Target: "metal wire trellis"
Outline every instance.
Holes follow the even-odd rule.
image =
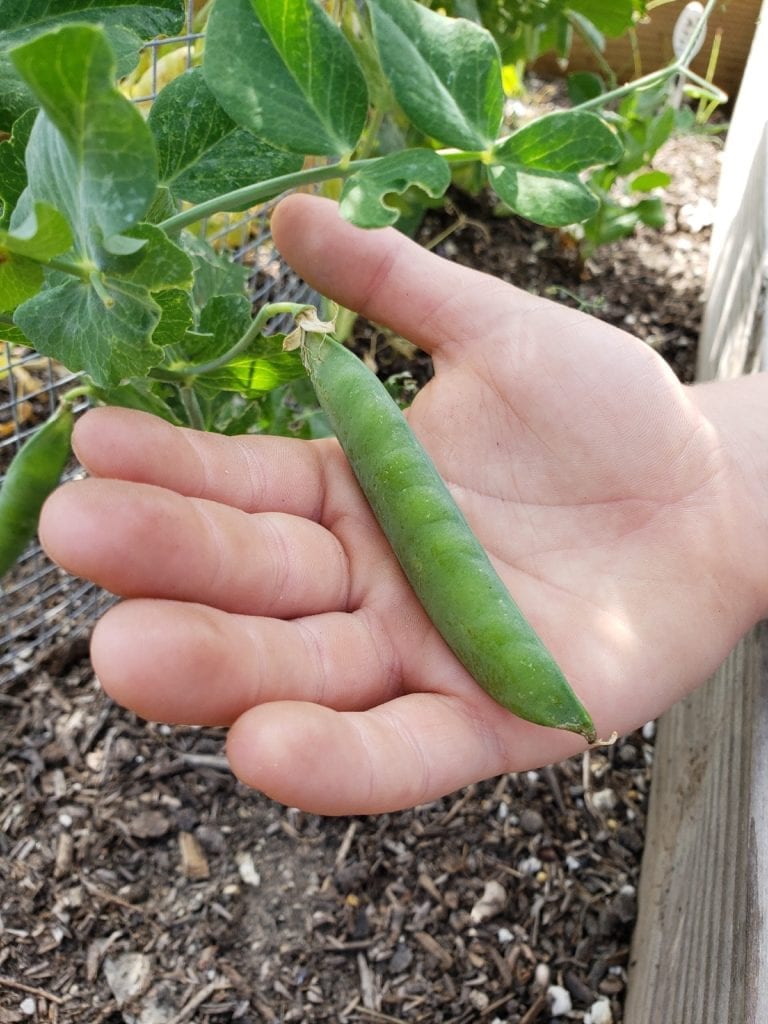
[[[87,581],[73,578],[51,562],[35,540],[12,571],[0,583],[0,686],[36,668],[54,646],[87,633],[100,614],[115,598]],[[15,452],[55,409],[58,396],[71,387],[78,377],[57,363],[26,348],[3,340],[0,326],[0,484]],[[279,300],[302,302],[314,299],[308,287],[283,264],[271,244],[268,206],[251,213],[223,216],[203,227],[208,242],[233,254],[248,270],[249,292],[254,304]],[[199,62],[202,33],[193,29],[193,0],[188,0],[184,32],[176,37],[156,39],[145,46],[146,67],[131,91],[131,99],[146,111],[163,85],[164,61],[173,60],[175,74]],[[82,472],[74,461],[64,477],[73,478]],[[84,401],[77,412],[87,407]]]

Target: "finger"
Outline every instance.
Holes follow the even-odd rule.
[[[186,498],[163,488],[121,481],[88,479],[63,486],[48,500],[41,518],[40,537],[45,550],[70,573],[84,577],[121,596],[142,596],[202,602],[230,612],[291,618],[319,611],[347,609],[350,589],[349,565],[342,546],[332,533],[310,520],[281,513],[250,514],[212,501]]]
[[[392,228],[377,230],[361,230],[342,220],[335,202],[297,193],[282,200],[272,215],[271,224],[274,241],[288,263],[320,293],[402,334],[427,351],[447,353],[454,346],[465,346],[469,337],[475,345],[489,328],[500,324],[513,300],[526,307],[537,301],[525,293],[491,277],[450,262],[430,252]]]
[[[230,729],[226,750],[233,770],[244,783],[285,804],[320,814],[368,814],[400,810],[441,797],[471,782],[511,770],[528,768],[569,755],[581,746],[578,739],[542,729],[511,718],[495,705],[484,710],[485,726],[478,725],[478,714],[454,697],[418,693],[405,695],[366,712],[339,712],[315,705],[279,702],[252,709],[239,718]],[[499,738],[507,734],[507,746]]]
[[[76,422],[73,438],[74,451],[82,464],[93,476],[112,477],[162,486],[188,496],[209,499],[234,506],[245,511],[281,511],[317,520],[324,499],[325,483],[322,445],[283,437],[257,436],[231,437],[175,427],[161,419],[138,411],[116,408],[96,408],[88,412]]]
[[[331,613],[289,621],[227,614],[202,605],[148,600],[130,600],[109,609],[96,626],[90,647],[95,672],[104,688],[116,701],[150,720],[200,725],[227,725],[254,705],[275,700],[313,701],[337,708],[361,708],[394,695],[397,675],[390,648],[372,626],[367,613]]]

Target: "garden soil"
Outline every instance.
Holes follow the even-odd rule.
[[[222,731],[146,725],[104,697],[89,667],[84,639],[61,643],[24,676],[0,692],[0,1024],[36,1021],[63,1024],[205,1024],[301,1022],[492,1024],[581,1021],[620,1024],[626,987],[653,756],[653,724],[606,749],[536,772],[502,775],[401,814],[326,819],[281,806],[239,785],[226,769]],[[420,239],[448,259],[480,268],[559,302],[575,305],[641,336],[687,381],[692,380],[721,141],[698,135],[667,145],[654,164],[672,173],[667,228],[607,246],[583,264],[570,239],[495,213],[485,201],[454,193],[447,210],[428,215]],[[366,324],[356,325],[356,346],[385,376],[417,366],[417,380],[431,372],[403,343]]]

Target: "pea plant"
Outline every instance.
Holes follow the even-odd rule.
[[[433,8],[442,7],[455,16],[464,16],[483,24],[494,36],[499,44],[504,64],[516,69],[518,81],[521,70],[545,53],[553,52],[562,59],[568,59],[575,34],[582,38],[609,79],[613,78],[612,70],[602,56],[605,38],[622,36],[633,28],[636,20],[646,13],[647,0],[520,0],[433,0],[428,5]]]
[[[254,310],[246,289],[247,270],[211,246],[198,226],[221,212],[249,211],[291,189],[336,183],[341,215],[364,229],[396,224],[409,193],[441,199],[456,169],[477,164],[500,199],[519,215],[552,227],[589,221],[601,201],[584,181],[587,172],[617,164],[624,154],[619,135],[603,113],[611,102],[653,82],[641,81],[508,131],[505,127],[501,56],[493,35],[475,21],[441,14],[414,0],[333,0],[214,0],[208,6],[201,62],[164,83],[148,110],[140,110],[119,87],[136,68],[145,41],[182,30],[184,0],[116,0],[95,7],[90,0],[5,0],[0,31],[0,327],[6,342],[38,351],[81,375],[55,415],[16,455],[0,492],[0,574],[10,567],[34,532],[40,508],[66,463],[75,398],[133,407],[199,429],[241,434],[275,427],[281,389],[308,377],[411,583],[435,623],[479,682],[515,712],[540,721],[526,700],[505,695],[498,676],[500,633],[517,637],[517,653],[551,693],[546,721],[594,739],[592,722],[507,595],[490,564],[408,428],[397,451],[410,452],[409,472],[426,475],[431,511],[447,524],[440,543],[475,566],[475,586],[459,611],[434,604],[434,584],[412,569],[435,559],[418,511],[376,483],[386,467],[370,460],[398,453],[371,443],[366,402],[389,401],[388,428],[398,438],[406,420],[362,363],[326,335],[333,329],[301,304],[277,301]],[[392,112],[410,125],[419,144],[380,145],[380,127]],[[464,615],[485,618],[483,650],[455,638]],[[351,390],[364,408],[350,410],[349,389],[338,384],[349,372],[361,382]],[[298,327],[287,336],[270,329],[285,314],[296,318]],[[653,80],[687,73],[685,53]]]

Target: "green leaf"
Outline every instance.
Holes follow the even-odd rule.
[[[159,227],[144,222],[128,230],[126,238],[142,241],[140,249],[126,260],[116,260],[109,269],[113,274],[119,272],[123,278],[152,291],[156,291],[172,287],[191,288],[193,277],[193,263],[187,252],[169,238]]]
[[[67,251],[71,245],[71,234],[67,223],[58,211],[42,203],[36,205],[27,218],[13,233],[0,229],[0,310],[11,310],[35,294],[43,285],[44,273],[41,263]]]
[[[11,214],[27,184],[27,176],[24,158],[27,144],[36,116],[36,110],[30,108],[13,123],[10,137],[0,143],[0,199],[3,203],[2,216],[0,216],[0,226],[9,224]]]
[[[649,227],[659,230],[663,228],[666,222],[666,212],[664,203],[662,199],[657,197],[642,200],[635,205],[635,209],[642,223]]]
[[[216,252],[207,241],[185,231],[181,236],[180,241],[185,250],[190,256],[194,270],[193,300],[196,307],[201,310],[211,298],[218,295],[245,295],[247,287],[248,269]]]
[[[237,125],[222,108],[205,82],[201,69],[193,68],[173,80],[162,90],[153,104],[147,121],[154,135],[158,152],[160,181],[168,186],[177,199],[198,203],[249,184],[299,170],[302,165],[302,157],[276,149]]]
[[[159,35],[173,35],[182,30],[184,21],[184,0],[2,0],[3,10],[2,27],[0,31],[0,48],[5,48],[67,22],[96,22],[108,26],[119,26],[132,32],[144,41]]]
[[[144,411],[164,419],[176,425],[181,425],[182,421],[175,413],[163,397],[162,392],[168,387],[159,382],[150,380],[145,380],[123,384],[108,388],[102,388],[94,389],[94,397],[105,404]]]
[[[648,192],[658,188],[666,188],[670,183],[672,179],[668,173],[661,171],[651,171],[639,174],[633,178],[629,185],[629,192]]]
[[[580,71],[569,75],[566,82],[569,99],[574,106],[596,98],[602,94],[605,90],[603,79],[597,73],[586,71]]]
[[[567,8],[587,19],[603,34],[610,37],[622,36],[633,24],[634,5],[633,0],[584,0],[568,0]]]
[[[35,99],[30,89],[21,80],[6,53],[0,53],[0,132],[8,132],[20,116],[30,108],[36,105]]]
[[[396,205],[387,202],[387,197],[395,193],[402,196],[411,186],[416,186],[433,198],[439,198],[444,194],[451,181],[449,164],[433,150],[423,149],[411,149],[381,157],[350,176],[344,184],[340,199],[340,211],[343,217],[360,227],[373,228],[385,226],[397,222],[401,212]]]
[[[619,118],[622,139],[624,144],[624,153],[616,168],[617,176],[624,177],[647,165],[658,150],[668,139],[675,127],[676,119],[673,107],[665,106],[653,115],[649,113],[644,115],[637,111],[628,119]]]
[[[215,358],[233,347],[249,328],[251,321],[251,300],[243,295],[230,294],[213,296],[202,309],[199,319],[199,329],[201,335],[209,338],[205,349],[199,348],[189,357],[198,361]]]
[[[146,289],[131,282],[103,276],[97,286],[73,279],[43,290],[18,307],[13,319],[36,350],[59,361],[72,371],[86,370],[97,385],[113,385],[130,378],[144,376],[149,369],[160,362],[162,352],[153,344],[152,335],[160,319],[161,309]]]
[[[203,391],[211,390],[235,392],[246,398],[256,398],[280,385],[304,376],[304,369],[298,352],[282,352],[283,334],[258,339],[259,354],[241,356],[219,369],[199,376],[196,380],[196,387]]]
[[[0,248],[39,261],[47,261],[68,251],[72,243],[72,237],[68,224],[58,210],[44,203],[37,203],[27,218],[11,232],[0,230]]]
[[[453,19],[429,10],[412,0],[368,0],[374,36],[382,65],[398,103],[417,129],[446,145],[468,150],[486,149],[497,136],[503,113],[503,95],[500,54],[493,37],[482,27],[463,19]]]
[[[217,0],[208,24],[204,64],[205,80],[223,108],[234,121],[274,146],[302,154],[343,156],[354,149],[366,121],[368,100],[365,80],[350,44],[315,0]]]
[[[507,165],[522,166],[529,170],[539,169],[546,172],[573,173],[603,164],[614,163],[622,156],[622,147],[617,135],[601,117],[587,111],[567,111],[542,116],[514,133],[496,147],[493,154],[494,161]]]
[[[151,296],[160,309],[160,319],[152,334],[151,340],[153,344],[160,347],[179,344],[185,337],[192,323],[193,317],[189,294],[186,290],[178,288],[169,288],[154,292]]]
[[[0,311],[10,311],[38,292],[43,282],[43,269],[38,263],[28,258],[4,251],[0,240]]]
[[[599,206],[598,200],[576,175],[538,171],[532,172],[522,167],[495,165],[490,168],[490,176],[493,187],[501,199],[516,212],[527,219],[546,226],[555,227],[581,222],[592,216]]]
[[[162,360],[161,346],[179,343],[193,322],[188,290],[192,285],[193,267],[190,256],[154,225],[138,224],[122,237],[128,242],[140,242],[142,247],[124,256],[109,256],[104,273],[93,272],[87,280],[71,279],[41,291],[17,308],[14,319],[37,350],[58,360],[71,370],[86,370],[98,385],[116,385],[127,378],[141,376]]]
[[[68,219],[75,234],[77,253],[98,265],[100,249],[115,250],[111,239],[131,226],[143,216],[153,198],[156,186],[156,158],[152,136],[138,110],[113,87],[114,64],[112,53],[101,29],[76,24],[36,38],[12,51],[12,58],[21,75],[35,93],[44,111],[33,126],[26,152],[29,188],[34,199],[55,205]]]
[[[598,164],[615,162],[621,155],[622,149],[617,136],[601,118],[588,112],[571,111],[543,116],[515,133],[494,149],[494,162],[489,169],[490,180],[499,197],[520,215],[547,226],[561,226],[586,220],[594,214],[599,204],[597,199],[578,177],[578,173]]]

